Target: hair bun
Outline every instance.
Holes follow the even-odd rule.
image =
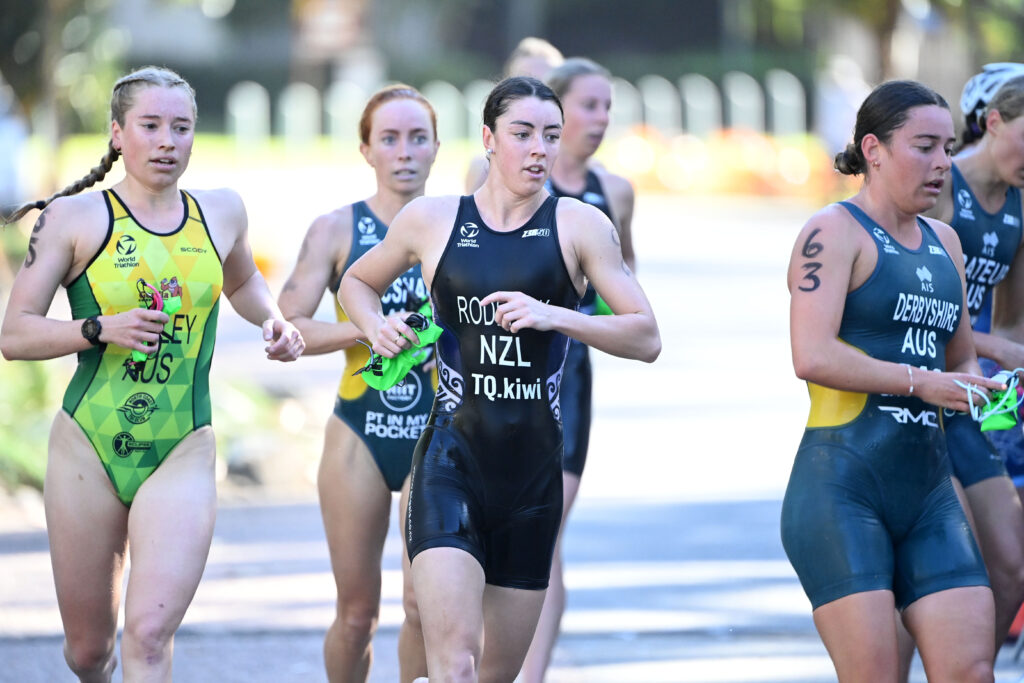
[[[835,156],[834,164],[834,168],[841,173],[845,175],[856,175],[864,172],[864,166],[859,151],[853,143],[849,143],[846,148]]]

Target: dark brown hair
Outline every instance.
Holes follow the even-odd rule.
[[[840,173],[847,175],[855,175],[867,172],[867,164],[860,145],[867,134],[874,134],[883,144],[888,143],[894,132],[905,124],[911,109],[921,106],[936,105],[948,110],[949,106],[945,99],[933,90],[918,82],[909,80],[897,80],[884,83],[876,87],[866,98],[858,111],[854,132],[853,142],[835,157],[834,166]]]

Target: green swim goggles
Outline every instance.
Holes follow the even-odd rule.
[[[182,290],[175,277],[170,280],[164,279],[159,289],[142,278],[139,278],[136,284],[139,302],[139,307],[160,311],[172,316],[180,310],[182,305],[181,296]],[[138,372],[138,365],[145,363],[152,352],[132,350],[130,360],[126,363],[130,371]]]
[[[430,356],[432,350],[431,346],[441,335],[444,330],[433,321],[429,303],[424,303],[418,311],[409,315],[404,322],[416,331],[419,341],[415,342],[409,340],[412,346],[403,350],[393,358],[388,358],[373,352],[369,344],[359,341],[370,350],[370,356],[365,366],[356,371],[353,375],[359,375],[369,387],[379,390],[387,390],[401,383],[412,368],[426,361]]]
[[[1002,370],[995,374],[992,378],[1005,384],[1007,388],[1002,391],[991,391],[991,400],[975,385],[958,381],[955,383],[967,391],[971,417],[980,424],[980,431],[1005,430],[1014,427],[1017,423],[1018,410],[1024,401],[1024,395],[1019,389],[1020,381],[1018,373],[1024,372],[1024,368],[1018,368],[1012,371]],[[975,394],[985,400],[983,405],[975,404],[970,398]]]

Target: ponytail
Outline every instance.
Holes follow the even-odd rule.
[[[9,215],[3,218],[2,225],[13,223],[19,220],[30,211],[34,209],[42,211],[53,201],[57,198],[76,194],[102,180],[111,169],[114,163],[120,156],[120,152],[113,147],[112,142],[108,142],[108,150],[97,166],[93,167],[87,175],[47,198],[24,204],[16,209]]]

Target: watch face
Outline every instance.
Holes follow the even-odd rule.
[[[88,318],[83,321],[81,330],[84,337],[91,342],[95,342],[97,339],[100,332],[100,325],[95,319]]]

